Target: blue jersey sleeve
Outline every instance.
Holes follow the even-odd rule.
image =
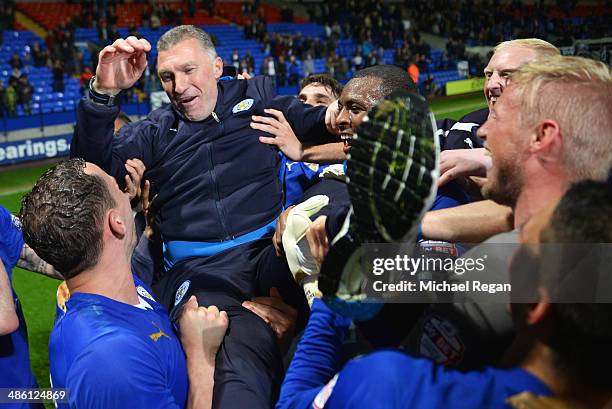
[[[474,408],[511,409],[505,400],[509,397],[527,391],[540,395],[548,396],[552,393],[544,383],[531,374],[520,368],[506,369],[484,368],[480,371],[464,372],[447,368],[428,359],[412,357],[400,351],[388,350],[381,350],[360,358],[355,359],[346,364],[326,393],[324,404],[326,409],[340,408],[345,409],[359,408],[382,409],[405,408],[409,407],[413,409],[450,408],[463,409]]]
[[[349,321],[333,312],[320,300],[315,300],[307,327],[287,373],[276,408],[355,409],[359,408],[382,409],[405,408],[421,409],[444,408],[488,408],[509,409],[505,399],[520,392],[529,391],[541,395],[550,395],[550,390],[542,381],[521,368],[506,369],[484,368],[480,371],[462,372],[439,365],[428,359],[412,357],[398,350],[381,350],[350,361],[337,373],[343,337]]]
[[[24,243],[18,219],[14,216],[6,209],[0,205],[0,257],[10,278],[11,278],[11,271],[18,262]]]
[[[281,389],[280,397],[276,409],[295,408],[311,408],[315,398],[323,388],[333,377],[338,370],[340,365],[342,343],[350,321],[331,311],[321,300],[318,299],[314,301],[309,321],[287,373]]]
[[[120,407],[135,409],[176,409],[180,408],[167,384],[164,373],[164,368],[158,364],[153,354],[147,354],[147,348],[138,348],[138,341],[128,343],[123,338],[108,341],[104,349],[100,348],[91,349],[82,351],[72,364],[66,376],[67,383],[66,387],[69,391],[69,408],[102,409]]]
[[[285,208],[297,203],[297,201],[303,197],[304,192],[320,180],[320,175],[329,165],[303,162],[297,162],[289,160],[283,155],[281,155],[281,160],[280,177],[284,187],[285,195]]]
[[[452,181],[438,189],[436,197],[430,210],[437,210],[459,206],[470,202],[470,198],[467,194],[456,181]]]

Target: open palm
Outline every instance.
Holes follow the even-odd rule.
[[[113,44],[106,47],[100,52],[94,85],[95,89],[100,92],[105,94],[114,95],[118,94],[121,90],[128,89],[141,77],[147,66],[147,54],[151,49],[150,43],[144,39],[138,39],[133,36],[131,36],[126,39],[117,39]]]

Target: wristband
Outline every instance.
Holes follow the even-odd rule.
[[[112,96],[104,94],[98,92],[94,90],[93,84],[95,79],[94,75],[89,82],[88,91],[89,89],[88,95],[90,100],[96,103],[110,107],[115,106],[119,104],[119,98],[118,98],[121,93]]]

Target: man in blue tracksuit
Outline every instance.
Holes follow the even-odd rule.
[[[119,92],[132,86],[146,68],[146,53],[152,48],[146,40],[133,37],[117,40],[100,53],[98,68],[86,97],[79,105],[71,153],[98,165],[121,182],[126,172],[123,164],[130,158],[139,158],[144,162],[153,191],[152,205],[164,244],[164,257],[168,271],[154,289],[157,299],[170,310],[171,318],[176,319],[181,306],[194,294],[201,305],[216,305],[229,313],[231,325],[219,355],[215,376],[215,407],[269,407],[276,398],[282,374],[280,354],[273,331],[263,320],[241,306],[242,302],[260,295],[268,296],[270,287],[277,287],[285,300],[300,311],[307,311],[304,295],[294,282],[284,259],[277,257],[269,240],[283,204],[282,187],[278,178],[278,155],[276,150],[258,141],[261,132],[250,128],[252,115],[264,115],[265,107],[281,110],[300,139],[316,143],[315,137],[332,139],[325,126],[326,108],[309,107],[293,97],[274,97],[271,82],[266,78],[257,78],[247,81],[218,81],[223,65],[206,33],[192,26],[179,26],[164,34],[158,42],[158,74],[172,104],[152,112],[145,120],[123,126],[117,138],[113,138],[113,122],[120,109],[114,103]]]

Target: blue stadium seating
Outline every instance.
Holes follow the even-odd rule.
[[[47,67],[28,67],[21,70],[27,74],[34,89],[32,108],[34,114],[48,114],[74,110],[75,104],[81,97],[79,79],[64,76],[64,92],[52,92],[53,72]],[[242,58],[247,51],[250,51],[255,62],[255,72],[260,73],[262,63],[267,56],[263,51],[262,46],[253,40],[246,40],[240,27],[232,25],[210,25],[202,27],[218,40],[217,51],[226,64],[230,62],[233,50],[238,49]],[[30,45],[36,41],[46,50],[46,43],[33,33],[26,31],[4,31],[4,43],[0,48],[0,79],[6,83],[11,71],[8,61],[15,51],[23,57],[29,49]],[[324,38],[325,34],[323,26],[312,23],[291,24],[287,23],[268,24],[268,32],[290,34],[300,33],[305,37],[315,37]],[[436,71],[437,67],[445,67],[447,63],[444,59],[444,51],[432,48],[430,57],[431,61],[427,71],[431,72],[437,85],[441,87],[448,81],[462,79],[456,70]],[[75,43],[83,53],[85,63],[91,60],[88,42],[99,43],[97,29],[77,28],[75,35]],[[155,45],[159,38],[169,27],[161,27],[158,31],[147,28],[138,28],[139,33],[150,41],[153,46],[149,61],[156,59]],[[340,39],[336,52],[341,56],[351,60],[357,46],[352,39]],[[381,63],[394,64],[394,49],[384,49]],[[327,72],[325,59],[314,59],[315,73]],[[278,87],[278,93],[284,95],[297,93],[297,86]],[[19,106],[16,113],[18,117],[25,115],[23,107]],[[127,29],[119,28],[120,36],[127,36]],[[304,76],[303,64],[299,64],[299,75]],[[426,78],[426,72],[421,75],[420,82]],[[395,46],[401,45],[401,41],[397,40]]]
[[[311,23],[272,23],[267,25],[267,31],[270,33],[277,33],[294,34],[299,32],[304,37],[314,37],[325,38],[325,31],[323,26],[317,24]]]

